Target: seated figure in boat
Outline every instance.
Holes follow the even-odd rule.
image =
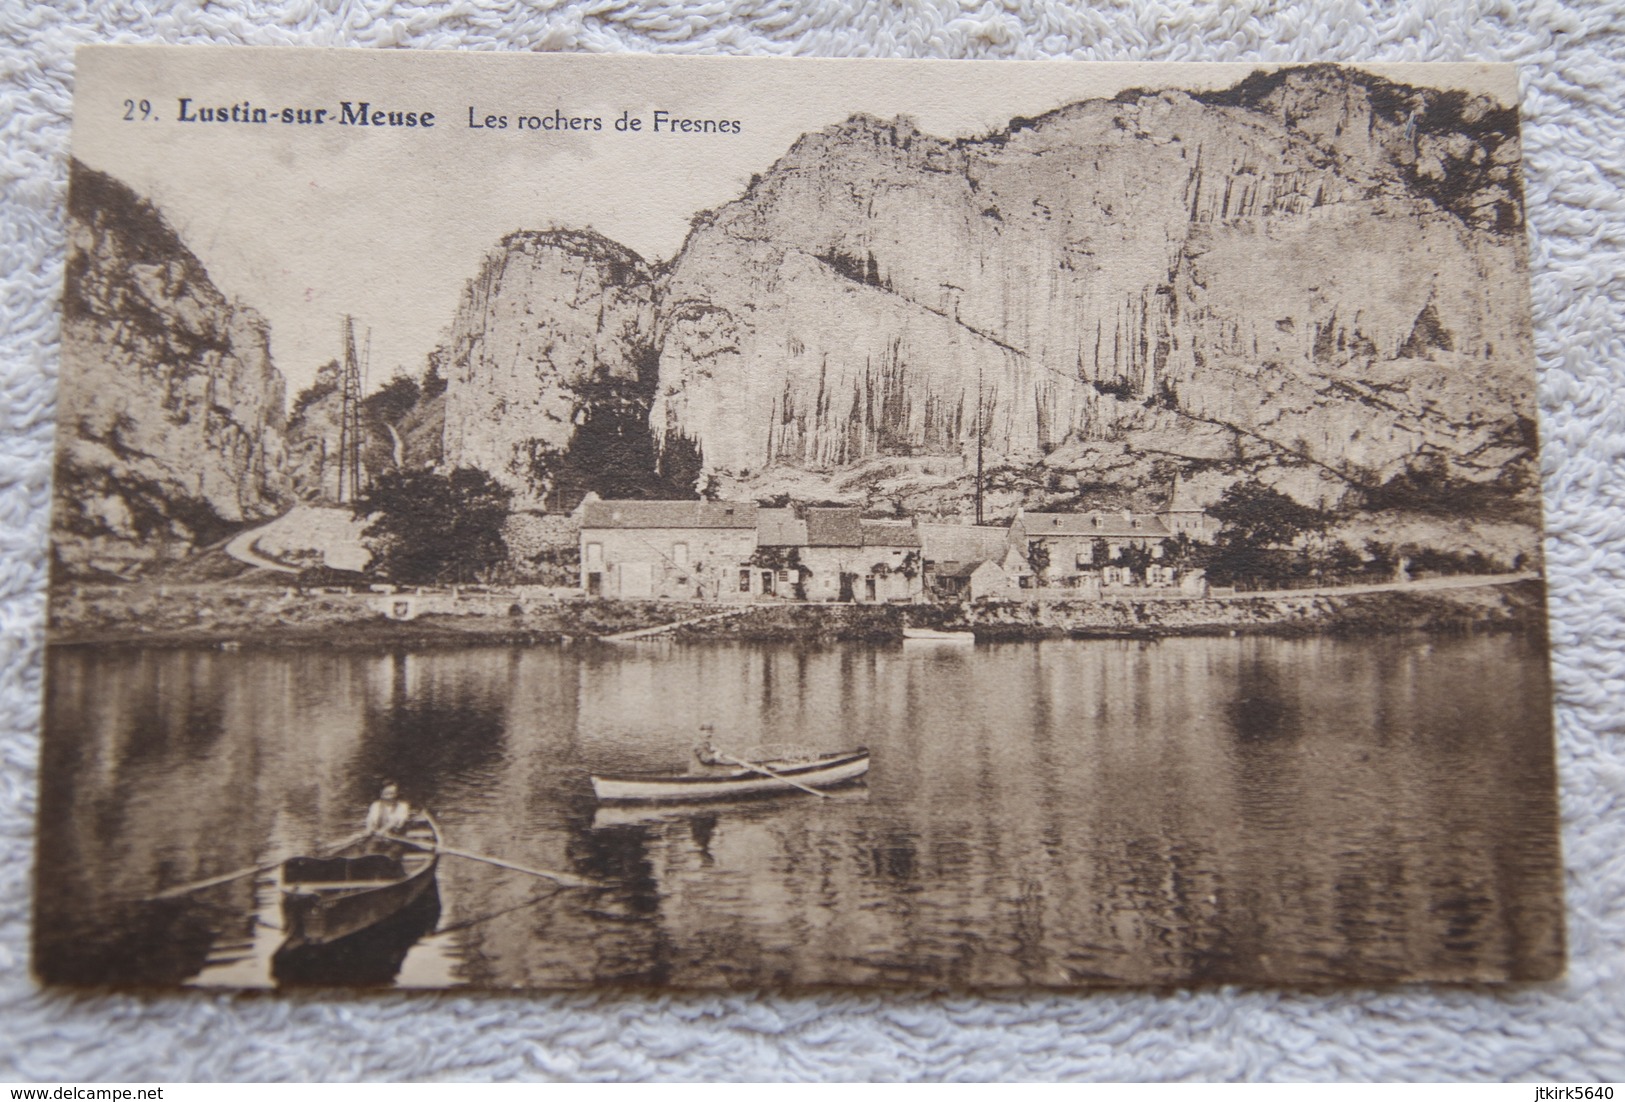
[[[370,805],[366,819],[366,831],[372,835],[395,834],[402,830],[416,815],[410,802],[400,798],[397,784],[388,781],[382,788],[379,798]]]
[[[702,765],[714,767],[732,764],[724,761],[711,741],[707,739],[695,748],[695,756]]]

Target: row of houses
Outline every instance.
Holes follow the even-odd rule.
[[[795,600],[871,603],[920,600],[925,594],[974,600],[1014,596],[1025,590],[1073,590],[1081,597],[1124,587],[1170,587],[1188,583],[1175,566],[1162,562],[1164,542],[1182,535],[1195,542],[1210,542],[1218,527],[1201,508],[1190,503],[1177,480],[1165,508],[1157,513],[1110,511],[1018,514],[1009,526],[982,526],[865,519],[857,507],[770,508],[747,502],[673,501],[587,501],[581,508],[580,547],[581,588],[589,595],[628,599]],[[1143,548],[1148,554],[1127,554],[1128,548]]]

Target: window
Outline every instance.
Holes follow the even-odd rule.
[[[788,570],[780,570],[777,574],[777,580],[781,583],[787,583],[789,580],[789,574]]]
[[[748,568],[739,570],[739,592],[748,593],[751,591],[751,572]]]
[[[678,542],[673,545],[672,559],[678,568],[686,568],[688,564],[688,545],[684,542]]]

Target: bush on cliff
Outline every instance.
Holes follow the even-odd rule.
[[[445,475],[426,470],[397,470],[382,473],[357,501],[354,514],[370,518],[363,537],[384,575],[401,584],[466,583],[476,581],[508,558],[503,529],[510,511],[512,493],[481,470],[464,467]]]

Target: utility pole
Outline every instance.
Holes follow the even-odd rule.
[[[361,487],[360,457],[361,453],[361,401],[362,395],[361,366],[357,354],[353,318],[346,314],[342,324],[341,337],[344,359],[341,378],[341,409],[338,489],[337,494],[339,503],[353,503],[359,498]]]
[[[975,524],[980,527],[983,523],[983,476],[984,442],[983,381],[983,369],[979,360],[978,368],[977,425],[977,457],[975,495]]]

